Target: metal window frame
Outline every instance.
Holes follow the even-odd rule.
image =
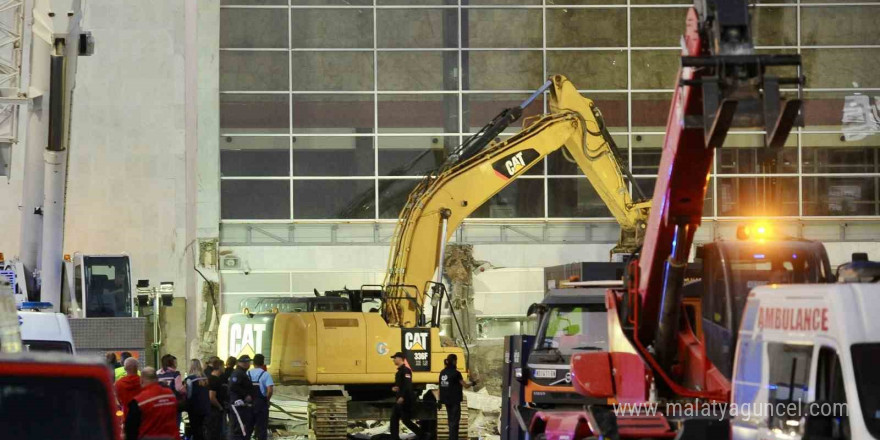
[[[288,57],[288,90],[259,91],[221,90],[220,95],[289,95],[289,124],[287,133],[248,133],[220,132],[222,137],[289,137],[289,176],[223,176],[220,181],[251,180],[288,180],[290,184],[290,218],[280,220],[222,220],[223,223],[314,223],[314,220],[298,220],[295,216],[294,186],[296,181],[333,180],[374,180],[374,220],[325,219],[327,223],[370,222],[385,223],[395,221],[380,218],[378,185],[381,180],[416,180],[421,176],[384,176],[379,173],[380,137],[458,137],[460,142],[473,133],[468,132],[463,113],[464,95],[499,94],[530,94],[532,90],[505,89],[493,90],[463,88],[462,56],[466,53],[496,51],[519,52],[541,52],[543,78],[548,75],[548,53],[570,51],[602,51],[625,52],[627,59],[627,87],[619,89],[580,89],[583,94],[616,94],[625,97],[627,102],[625,130],[612,131],[613,135],[627,137],[628,166],[633,172],[633,137],[639,135],[664,135],[662,131],[650,130],[642,131],[633,126],[633,96],[650,93],[672,93],[673,89],[633,89],[632,53],[640,51],[680,51],[678,47],[654,46],[632,46],[632,9],[689,8],[691,4],[652,4],[578,5],[550,4],[545,0],[533,5],[465,5],[459,0],[453,5],[380,5],[374,0],[368,5],[294,5],[292,0],[287,0],[287,5],[221,5],[220,9],[287,9],[288,37],[284,48],[220,48],[220,51],[253,52],[286,52]],[[373,174],[360,176],[294,176],[293,136],[300,137],[371,137],[373,141]],[[420,48],[378,47],[378,11],[407,9],[457,10],[458,47]],[[293,89],[294,75],[293,56],[294,52],[372,52],[372,90],[330,91]],[[292,47],[293,13],[300,10],[369,9],[372,14],[372,47],[340,48]],[[458,88],[453,90],[380,90],[379,83],[378,55],[387,52],[451,52],[458,53]],[[388,132],[379,130],[378,98],[383,95],[450,95],[458,95],[459,133]],[[373,133],[342,133],[298,132],[293,126],[294,104],[293,95],[358,95],[373,96]],[[626,45],[606,47],[547,47],[547,11],[552,9],[622,9],[626,11]],[[507,9],[515,10],[536,9],[541,13],[542,31],[540,47],[463,47],[462,11],[480,9],[494,10]],[[759,8],[790,8],[796,11],[796,44],[792,46],[765,45],[756,47],[763,50],[793,49],[800,53],[804,50],[880,49],[880,44],[830,45],[804,45],[802,41],[802,9],[817,7],[880,7],[880,2],[804,3],[798,0],[793,3],[764,3],[753,5]],[[880,185],[880,173],[804,173],[804,148],[821,148],[804,146],[804,137],[815,134],[837,134],[843,131],[805,127],[796,130],[797,172],[773,174],[773,177],[798,178],[798,216],[779,219],[821,219],[826,217],[804,216],[804,178],[828,177],[849,178],[874,178]],[[549,216],[549,179],[585,178],[579,175],[555,175],[549,173],[547,160],[543,160],[543,173],[521,177],[525,179],[542,179],[544,187],[543,218],[490,219],[505,222],[606,221],[610,218],[562,218]],[[803,92],[848,93],[872,93],[880,91],[880,87],[824,88],[805,88]],[[726,173],[718,171],[720,160],[717,156],[711,172],[712,179],[765,177],[759,173]],[[718,215],[718,185],[712,184],[712,215],[705,218],[715,221],[736,219]],[[738,131],[732,134],[757,135],[763,131]],[[633,177],[642,179],[655,178],[655,175],[637,174]],[[873,203],[880,209],[880,192]],[[854,217],[827,216],[833,219],[850,219]],[[486,219],[471,219],[467,222],[480,222]],[[547,112],[546,98],[543,104]],[[790,92],[796,89],[782,89]]]

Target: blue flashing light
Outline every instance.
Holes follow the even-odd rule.
[[[792,254],[792,259],[796,259],[798,258],[797,254]]]
[[[54,306],[49,302],[23,302],[18,308],[21,310],[33,310],[50,309]]]
[[[765,259],[765,254],[755,254],[752,256],[756,259]]]

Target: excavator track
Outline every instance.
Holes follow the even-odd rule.
[[[449,434],[448,417],[445,405],[440,409],[438,409],[437,414],[436,434],[435,438],[438,440],[449,440]],[[459,431],[458,440],[468,440],[468,412],[467,399],[465,396],[461,404],[461,417],[459,427]]]
[[[310,429],[314,434],[316,440],[346,440],[348,432],[348,422],[347,399],[344,395],[330,395],[323,393],[318,393],[312,392],[309,398],[309,421]]]

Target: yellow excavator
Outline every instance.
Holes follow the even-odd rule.
[[[310,394],[311,426],[318,440],[341,440],[346,437],[348,420],[386,420],[392,407],[391,388],[396,370],[389,356],[401,350],[413,371],[413,383],[418,390],[435,383],[447,354],[464,355],[462,347],[443,345],[438,331],[443,298],[448,296],[442,282],[442,263],[447,241],[466,217],[552,152],[563,147],[563,153],[581,169],[619,223],[622,231],[615,252],[634,252],[641,242],[651,202],[633,201],[628,186],[629,175],[599,112],[591,100],[584,98],[567,78],[556,74],[520,106],[505,110],[455,151],[439,169],[426,176],[410,194],[401,214],[391,244],[389,267],[384,285],[379,288],[328,292],[315,298],[274,298],[267,306],[221,317],[218,352],[223,357],[257,353],[265,354],[270,374],[281,384],[318,386]],[[549,89],[549,114],[525,119],[522,130],[504,142],[496,142],[498,134],[522,116],[523,109]],[[435,405],[427,403],[417,408],[415,419],[436,421],[438,439],[446,438],[445,410],[437,411]],[[369,300],[382,303],[368,312],[361,311]],[[433,306],[430,320],[425,317],[426,301]],[[462,434],[466,436],[466,423],[462,423]],[[458,364],[466,371],[466,362]]]

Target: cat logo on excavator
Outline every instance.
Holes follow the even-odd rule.
[[[534,163],[541,156],[535,149],[526,149],[503,157],[493,162],[492,166],[495,171],[496,175],[505,180],[509,179],[519,172]]]
[[[421,351],[425,350],[425,346],[428,345],[426,341],[429,335],[428,333],[424,332],[412,332],[404,334],[405,344],[405,349],[408,350]]]

